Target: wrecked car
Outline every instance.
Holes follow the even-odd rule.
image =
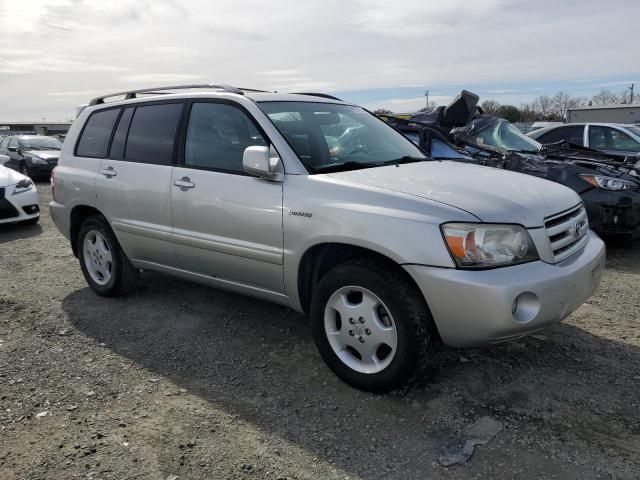
[[[529,174],[565,185],[580,194],[587,211],[590,227],[601,235],[623,237],[631,239],[640,237],[640,158],[611,155],[566,142],[544,145],[525,135],[504,119],[485,114],[477,104],[479,96],[463,90],[450,104],[419,113],[407,119],[390,116],[382,116],[384,120],[402,133],[435,159],[477,164]]]

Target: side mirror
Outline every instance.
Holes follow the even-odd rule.
[[[1,155],[0,153],[0,165],[3,165],[10,160],[10,157],[6,155]]]
[[[245,172],[263,179],[273,181],[282,181],[284,172],[281,160],[273,147],[259,146],[250,146],[245,149],[243,155],[243,168]]]

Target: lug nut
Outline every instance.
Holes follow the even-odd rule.
[[[364,324],[365,323],[365,319],[363,317],[359,317],[359,319],[358,319],[361,324]]]
[[[360,343],[364,343],[365,341],[365,339],[363,337],[359,337],[359,339]]]
[[[350,336],[354,336],[354,332],[353,330],[349,330],[349,334]]]
[[[349,318],[349,323],[353,325],[354,323],[355,325],[355,320],[353,318]]]
[[[371,335],[371,333],[370,329],[365,329],[366,336],[367,335]]]

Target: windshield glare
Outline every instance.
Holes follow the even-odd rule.
[[[402,135],[362,108],[339,104],[304,102],[260,102],[260,107],[268,116],[293,149],[300,159],[311,172],[320,172],[325,169],[342,165],[357,168],[381,165],[387,162],[410,158],[421,160],[427,159],[420,149]]]
[[[475,138],[478,143],[482,143],[487,145],[512,151],[538,152],[542,145],[538,142],[524,134],[506,120],[502,119],[496,119],[496,120],[480,127],[476,130],[470,129],[471,136]]]
[[[62,147],[62,143],[58,140],[52,137],[33,137],[31,138],[21,139],[20,142],[23,149],[28,150],[34,149],[35,150],[60,150]]]

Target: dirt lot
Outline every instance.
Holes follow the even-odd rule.
[[[563,323],[538,336],[490,348],[463,351],[444,348],[428,379],[409,391],[380,396],[363,393],[344,385],[325,367],[315,349],[305,318],[285,308],[145,272],[139,292],[121,299],[100,299],[89,290],[64,238],[55,229],[45,208],[50,190],[40,184],[43,216],[39,226],[0,228],[0,480],[89,478],[98,479],[393,479],[542,479],[640,479],[640,244],[632,250],[612,245],[602,286],[590,301]],[[443,447],[464,437],[465,428],[482,417],[491,417],[501,429],[487,444],[478,446],[468,463],[444,468],[437,459]]]

